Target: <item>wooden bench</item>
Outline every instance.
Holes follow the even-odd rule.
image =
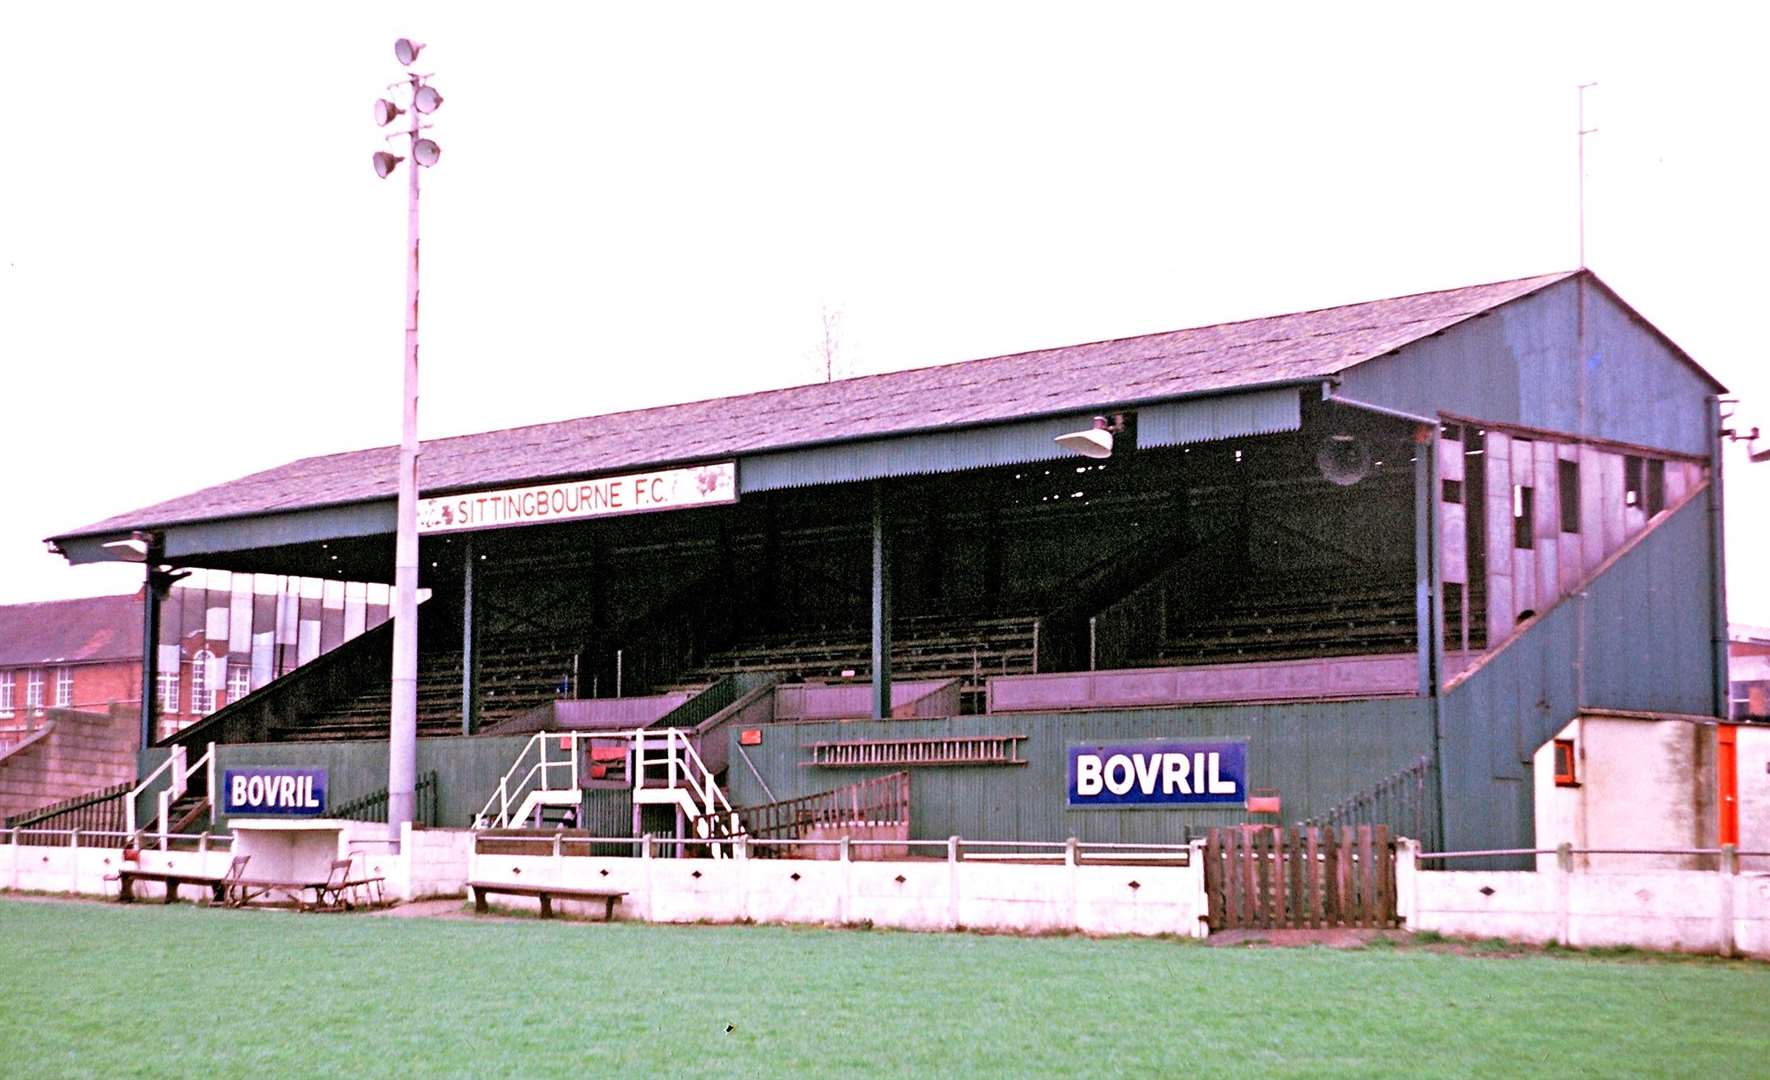
[[[605,901],[605,921],[611,921],[615,904],[625,896],[626,892],[536,884],[514,884],[471,881],[466,884],[472,890],[476,913],[485,914],[488,910],[487,897],[496,894],[538,898],[540,906],[540,918],[553,917],[552,898],[592,901],[599,900]]]
[[[190,872],[144,870],[125,866],[120,868],[115,876],[119,884],[118,901],[124,903],[134,902],[133,886],[136,881],[155,881],[163,883],[165,887],[164,903],[170,904],[176,901],[179,888],[183,885],[198,885],[210,889],[212,902],[220,902],[224,899],[223,890],[223,879],[214,875]]]

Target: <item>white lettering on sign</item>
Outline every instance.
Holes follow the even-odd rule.
[[[232,777],[230,802],[233,806],[266,809],[319,809],[321,805],[315,793],[314,777],[285,775],[275,776],[236,776]]]
[[[1114,754],[1104,759],[1096,754],[1081,754],[1076,757],[1076,794],[1082,796],[1097,796],[1104,790],[1115,795],[1123,795],[1135,788],[1144,795],[1238,794],[1235,780],[1221,776],[1220,754],[1215,752],[1182,753],[1171,752],[1156,754]]]
[[[737,502],[736,463],[730,461],[661,471],[420,499],[417,506],[418,531],[423,534],[514,526],[731,503]]]

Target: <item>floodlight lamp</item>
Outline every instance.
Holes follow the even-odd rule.
[[[380,126],[385,126],[404,113],[402,109],[386,99],[378,99],[374,104],[373,110],[375,122]]]
[[[378,151],[373,156],[373,166],[378,177],[386,179],[404,158],[385,151]]]
[[[432,87],[427,85],[421,85],[414,93],[413,104],[419,113],[428,114],[435,112],[443,102],[443,96]]]
[[[1062,448],[1085,457],[1100,459],[1109,458],[1112,454],[1114,441],[1113,434],[1106,416],[1097,416],[1091,429],[1059,435],[1054,441]]]
[[[436,164],[440,157],[440,147],[435,141],[428,139],[417,139],[413,145],[413,159],[419,166],[430,167]]]
[[[410,66],[425,46],[421,43],[405,38],[399,38],[394,45],[395,57],[402,66]]]
[[[100,545],[110,553],[111,557],[124,562],[146,563],[150,545],[137,534],[128,538],[107,542]]]

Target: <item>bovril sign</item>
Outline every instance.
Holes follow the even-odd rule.
[[[1205,806],[1246,805],[1246,743],[1226,741],[1196,742],[1153,741],[1110,745],[1073,745],[1069,748],[1067,798],[1070,807],[1149,806]]]
[[[258,816],[322,816],[326,809],[327,772],[323,768],[253,767],[223,770],[222,812],[229,815]]]

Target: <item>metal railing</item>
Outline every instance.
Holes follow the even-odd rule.
[[[1344,827],[1365,824],[1386,824],[1397,834],[1415,839],[1424,844],[1436,843],[1438,839],[1437,789],[1438,781],[1437,770],[1429,757],[1421,756],[1414,763],[1383,778],[1368,788],[1351,796],[1322,813],[1296,823],[1305,827]]]
[[[533,735],[476,818],[477,827],[508,827],[528,819],[535,809],[547,805],[562,805],[560,800],[548,800],[548,795],[582,796],[582,753],[586,744],[626,742],[627,772],[636,802],[646,801],[645,792],[671,792],[659,801],[677,802],[692,817],[731,813],[731,805],[692,743],[688,732],[675,728],[593,732],[544,732]]]
[[[387,821],[388,789],[384,788],[336,807],[328,816],[339,819],[372,822],[383,822]],[[415,823],[429,827],[435,827],[439,816],[439,773],[432,769],[415,784]]]
[[[91,830],[71,828],[7,827],[0,829],[0,845],[88,847],[112,849],[130,847],[135,832],[118,830]],[[200,833],[168,833],[154,836],[154,840],[174,844],[195,843],[199,852],[218,846],[231,848],[234,838],[231,834],[204,832]],[[82,843],[83,839],[115,842]]]
[[[204,753],[194,762],[188,762],[188,750],[182,745],[174,745],[160,765],[130,791],[125,801],[126,828],[132,836],[145,831],[138,823],[137,805],[141,794],[155,789],[156,803],[155,821],[158,825],[161,847],[165,846],[171,805],[188,792],[190,777],[202,770],[210,803],[210,821],[214,821],[217,790],[215,779],[216,756],[215,743],[209,743]],[[161,777],[165,777],[164,786],[159,788]]]
[[[838,854],[851,849],[895,849],[905,852],[908,858],[926,860],[1068,864],[1190,865],[1203,840],[1183,844],[1065,840],[1061,841],[1019,841],[968,839],[956,836],[945,839],[864,839],[841,837],[810,839],[737,837],[599,836],[583,831],[558,829],[509,831],[480,829],[475,835],[475,850],[480,854],[588,855],[603,847],[628,848],[636,857],[651,858],[662,852],[706,849],[710,854],[728,848],[738,857],[764,857],[764,851],[833,851]]]
[[[126,825],[125,802],[129,799],[134,786],[131,781],[120,783],[5,819],[5,828],[33,828],[44,829],[67,828],[85,831],[118,829]]]

